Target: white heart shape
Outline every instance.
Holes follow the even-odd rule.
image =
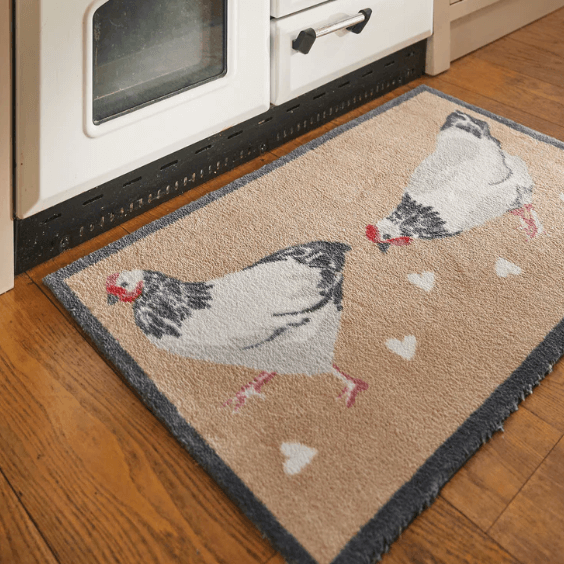
[[[560,193],[560,198],[564,203],[564,193]]]
[[[394,338],[390,339],[386,342],[386,346],[393,352],[397,354],[406,360],[412,360],[415,354],[417,342],[415,336],[412,335],[404,337],[403,341]]]
[[[511,274],[515,275],[519,275],[523,272],[521,268],[515,264],[503,258],[498,258],[496,265],[496,272],[499,277],[506,278]]]
[[[409,282],[422,289],[429,293],[433,289],[435,282],[435,276],[433,272],[428,272],[428,271],[420,274],[416,273],[412,273],[407,276]]]
[[[315,448],[308,447],[300,443],[282,443],[280,450],[286,458],[284,465],[284,470],[287,475],[294,475],[300,473],[304,467],[308,465],[317,453]]]

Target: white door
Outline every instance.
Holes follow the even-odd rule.
[[[267,110],[269,106],[269,5],[263,0],[161,0],[36,0],[16,3],[17,42],[16,47],[16,212],[21,219],[27,217]]]

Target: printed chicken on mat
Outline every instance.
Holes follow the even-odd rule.
[[[297,374],[312,375],[332,373],[342,381],[345,387],[339,397],[345,396],[348,408],[353,405],[359,392],[367,389],[367,384],[344,373],[333,363],[333,350],[339,329],[342,306],[343,269],[349,245],[333,242],[317,241],[306,244],[293,246],[270,255],[244,269],[207,282],[184,282],[155,271],[135,270],[112,274],[106,280],[108,303],[132,303],[135,322],[151,343],[157,347],[181,356],[223,364],[238,365],[258,370],[260,374],[227,402],[237,412],[251,395],[259,395],[264,385],[278,374]]]

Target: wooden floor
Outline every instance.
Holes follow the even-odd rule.
[[[101,357],[41,282],[45,275],[200,196],[283,155],[300,144],[395,97],[421,82],[564,141],[564,9],[454,63],[450,71],[436,78],[424,78],[253,161],[135,219],[17,278],[15,290],[0,297],[0,564],[59,564],[254,563],[282,564],[282,558],[166,431]],[[405,531],[383,560],[384,564],[417,563],[564,563],[564,363],[560,363],[505,425],[505,432],[496,434],[445,487],[436,502]]]

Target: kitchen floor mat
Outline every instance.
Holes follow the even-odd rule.
[[[376,561],[414,517],[434,500],[442,486],[503,423],[564,353],[564,144],[423,85],[238,180],[45,278],[48,286],[147,405],[291,563],[369,564]]]

